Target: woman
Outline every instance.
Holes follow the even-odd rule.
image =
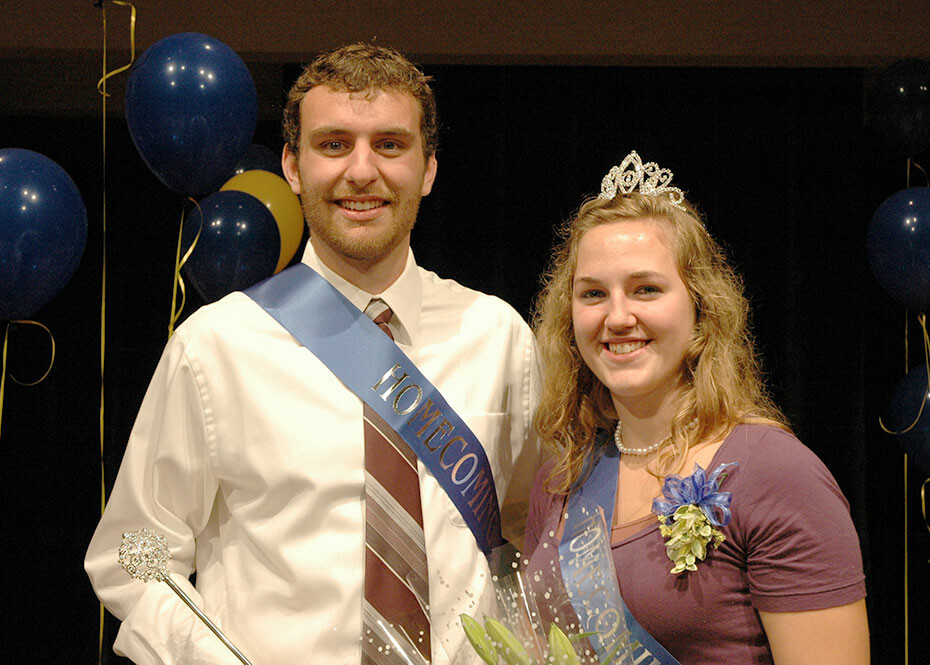
[[[580,490],[603,492],[612,529],[611,548],[623,600],[639,624],[684,665],[720,663],[830,664],[853,665],[870,662],[860,547],[844,498],[826,467],[792,435],[781,413],[766,396],[747,326],[748,307],[739,280],[681,191],[669,185],[672,174],[632,153],[604,179],[601,196],[586,202],[565,229],[539,300],[535,324],[548,375],[535,424],[554,457],[537,475],[526,533],[526,551],[533,553],[530,567],[541,567],[555,549],[540,541],[563,538],[565,505]],[[682,496],[675,475],[706,474],[708,502]],[[681,536],[687,519],[696,519],[699,528],[689,536]],[[592,472],[614,459],[607,475]]]

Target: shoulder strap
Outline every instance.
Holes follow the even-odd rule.
[[[598,632],[590,640],[602,663],[617,649],[629,648],[634,663],[645,665],[681,665],[678,661],[642,627],[624,603],[619,589],[610,546],[610,530],[616,497],[620,452],[604,438],[599,437],[590,459],[594,460],[591,470],[586,460],[581,486],[573,489],[568,501],[563,537],[559,546],[561,572],[572,603],[586,631]]]
[[[375,324],[319,274],[304,264],[298,264],[244,291],[260,306],[328,367],[350,390],[379,414],[409,445],[443,488],[456,506],[485,555],[501,543],[500,516],[495,484],[485,450],[468,426],[453,410],[440,393],[393,341],[381,332]]]

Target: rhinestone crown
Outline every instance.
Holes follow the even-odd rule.
[[[653,196],[666,195],[669,201],[676,207],[683,210],[684,193],[679,188],[670,186],[673,175],[669,169],[662,169],[654,162],[643,163],[638,153],[634,150],[627,155],[619,166],[612,167],[602,180],[600,198],[605,199],[613,199],[618,193],[623,194],[630,194],[638,189],[641,194]]]

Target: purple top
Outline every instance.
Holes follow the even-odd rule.
[[[721,485],[721,491],[732,491],[732,521],[721,529],[727,540],[716,550],[709,548],[706,560],[697,564],[697,571],[679,575],[669,574],[673,564],[668,558],[656,520],[611,546],[622,597],[635,618],[683,665],[728,663],[771,664],[773,660],[757,610],[776,612],[813,610],[853,603],[866,595],[859,543],[847,503],[830,472],[816,456],[791,434],[770,426],[739,425],[717,450],[708,471],[725,462],[738,462]],[[558,546],[536,547],[545,540],[555,544],[563,497],[548,494],[542,489],[552,465],[550,460],[538,473],[530,501],[525,548],[531,555],[529,570],[552,566],[551,554]]]

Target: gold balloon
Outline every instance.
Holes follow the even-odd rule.
[[[298,198],[292,191],[289,184],[281,177],[268,171],[260,170],[248,170],[232,177],[220,189],[241,191],[251,195],[263,202],[272,214],[277,224],[281,240],[281,247],[279,260],[274,273],[280,272],[288,264],[295,254],[302,238],[304,223],[301,206]]]

